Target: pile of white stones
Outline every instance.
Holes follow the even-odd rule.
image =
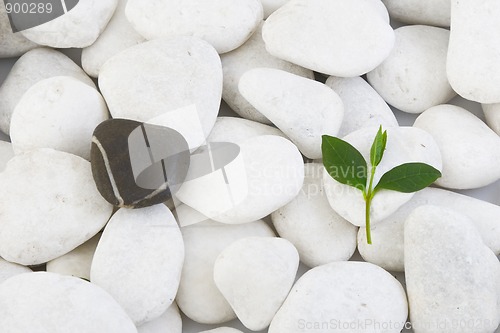
[[[231,321],[238,318],[240,329],[273,333],[326,332],[399,332],[406,327],[418,333],[494,333],[500,323],[500,121],[500,3],[496,0],[188,0],[80,0],[72,11],[45,24],[12,34],[4,5],[0,0],[0,58],[19,57],[0,87],[0,128],[11,140],[0,144],[0,333],[39,332],[182,333],[181,312],[186,316],[185,332],[238,333]],[[90,156],[92,134],[97,125],[109,118],[124,118],[171,127],[183,135],[193,152],[207,142],[232,142],[240,147],[240,168],[226,168],[223,178],[219,171],[183,185],[172,202],[139,209],[115,208],[102,198],[92,176]],[[412,194],[381,191],[371,206],[373,245],[366,244],[364,200],[360,191],[331,179],[321,164],[321,137],[325,134],[346,139],[368,159],[371,143],[380,124],[388,131],[387,150],[374,178],[405,162],[426,162],[443,172],[434,187]],[[224,180],[246,186],[245,196],[228,208],[222,204]],[[483,107],[485,122],[467,109],[447,103],[457,95]],[[472,189],[494,193],[490,203],[456,191]],[[57,49],[82,48],[81,67]],[[414,114],[414,126],[400,126],[394,114]],[[221,117],[220,106],[222,98],[239,117]],[[349,261],[357,249],[365,261]],[[404,272],[403,280],[394,279],[394,272]],[[195,107],[196,118],[187,112]],[[193,326],[193,321],[211,326]]]

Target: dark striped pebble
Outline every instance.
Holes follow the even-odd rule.
[[[100,193],[107,201],[116,206],[131,208],[145,207],[164,202],[170,199],[186,177],[190,162],[190,154],[187,142],[177,131],[169,128],[123,119],[111,119],[103,122],[94,130],[91,149],[91,161],[93,177]]]

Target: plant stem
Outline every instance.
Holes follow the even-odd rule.
[[[368,190],[365,197],[365,222],[366,226],[367,242],[368,244],[372,244],[371,237],[370,216],[371,204],[374,194],[373,189],[373,182],[376,169],[376,166],[372,165]]]

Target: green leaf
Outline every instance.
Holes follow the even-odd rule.
[[[392,169],[383,175],[374,190],[375,192],[381,189],[386,189],[406,193],[410,193],[418,191],[430,185],[441,176],[441,172],[433,167],[423,163],[407,163],[398,166]]]
[[[361,191],[365,191],[367,180],[367,163],[359,151],[348,143],[338,138],[325,135],[322,136],[322,145],[323,163],[325,168],[332,178],[343,184],[345,184],[360,189]]]
[[[370,161],[372,166],[378,166],[381,161],[382,158],[386,147],[387,139],[387,133],[386,131],[382,132],[382,126],[380,126],[376,136],[371,147],[370,156]]]

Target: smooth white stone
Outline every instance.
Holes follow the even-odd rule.
[[[274,233],[264,221],[259,221],[238,225],[229,225],[207,220],[203,222],[181,228],[185,246],[185,259],[179,289],[176,300],[179,307],[185,315],[196,322],[208,324],[219,324],[237,318],[230,305],[218,289],[213,279],[214,263],[221,252],[228,246],[236,240],[248,237],[275,237]]]
[[[430,133],[440,148],[443,161],[443,168],[442,177],[435,182],[440,186],[455,189],[468,189],[482,187],[492,183],[500,178],[500,168],[496,167],[500,164],[500,137],[495,133],[484,123],[472,113],[460,107],[452,105],[440,105],[427,110],[416,119],[414,126]]]
[[[84,71],[69,58],[65,55],[55,50],[44,48],[37,48],[26,53],[17,61],[0,87],[0,130],[8,135],[12,113],[23,95],[29,88],[41,80],[56,76],[70,76],[75,78],[90,86],[95,88],[93,81],[86,75]]]
[[[270,124],[271,122],[251,105],[239,92],[238,86],[241,76],[247,71],[256,68],[274,68],[279,69],[314,80],[314,75],[312,71],[275,57],[268,53],[262,36],[262,22],[255,33],[240,47],[228,53],[221,55],[224,79],[222,97],[232,110],[244,118],[257,121],[263,123]]]
[[[0,306],[3,314],[0,318],[0,332],[49,332],[53,333],[84,332],[129,333],[137,333],[135,326],[127,315],[111,296],[95,285],[78,278],[43,272],[16,275],[0,285]]]
[[[125,10],[128,0],[118,0],[118,5],[111,19],[102,33],[93,44],[83,49],[81,57],[82,66],[86,73],[93,77],[97,77],[103,64],[111,57],[131,46],[144,42],[145,38],[138,34],[127,19],[125,15]]]
[[[191,148],[196,148],[203,143],[213,127],[218,114],[222,90],[222,72],[220,59],[215,49],[202,40],[191,37],[179,37],[181,38],[153,40],[131,47],[115,55],[102,66],[99,77],[99,86],[113,118],[123,118],[152,123],[172,128],[184,136]]]
[[[342,123],[344,112],[343,104],[339,96],[331,89],[322,83],[280,70],[267,68],[257,68],[245,72],[240,79],[239,90],[242,96],[261,113],[286,134],[305,156],[311,159],[321,158],[322,154],[321,149],[322,135],[336,136]]]
[[[26,37],[26,38],[38,44],[56,48],[82,48],[92,45],[105,28],[114,13],[118,0],[79,0],[77,5],[65,14],[53,20],[38,26],[20,32]]]
[[[248,139],[239,144],[240,150],[239,155],[233,164],[226,167],[227,183],[222,174],[215,173],[185,182],[176,194],[179,200],[210,218],[217,221],[230,224],[237,224],[249,222],[265,217],[292,200],[300,191],[304,177],[304,169],[302,156],[296,147],[289,140],[271,134]],[[190,168],[187,178],[191,179],[190,174],[194,169]]]
[[[210,330],[208,330],[200,332],[198,333],[244,333],[239,330],[229,327],[220,327]]]
[[[489,127],[499,135],[500,135],[500,103],[495,103],[497,104],[482,104],[482,109],[484,113],[486,121]]]
[[[420,25],[402,27],[395,30],[396,39],[394,48],[389,56],[376,68],[367,74],[368,81],[372,86],[384,99],[388,103],[399,110],[410,113],[420,113],[433,106],[445,103],[453,98],[456,94],[451,87],[446,74],[446,62],[450,32],[446,29]]]
[[[18,33],[14,33],[10,24],[8,15],[6,14],[5,4],[2,0],[0,3],[0,58],[6,58],[19,56],[28,51],[38,46],[37,44],[32,42],[25,38],[22,34]]]
[[[404,271],[404,221],[413,210],[418,207],[429,204],[449,209],[468,217],[474,224],[477,229],[480,233],[485,244],[496,254],[500,254],[500,225],[498,222],[498,216],[500,216],[500,207],[491,203],[453,192],[436,188],[426,188],[414,194],[411,200],[400,208],[393,214],[388,217],[372,228],[371,232],[373,244],[369,245],[366,242],[366,232],[364,228],[360,229],[358,235],[358,250],[364,259],[385,269],[392,271]]]
[[[264,19],[267,19],[272,13],[285,4],[290,0],[260,0],[263,6],[264,12]]]
[[[274,318],[269,329],[269,333],[296,333],[317,330],[321,332],[346,332],[342,325],[354,325],[354,329],[348,329],[354,332],[399,333],[403,327],[407,317],[408,309],[405,292],[400,283],[390,274],[379,267],[368,263],[358,262],[336,262],[314,268],[305,273],[296,283],[285,302]],[[380,325],[358,326],[369,321],[373,323],[392,323],[390,327]],[[367,277],[374,283],[366,283]],[[325,331],[324,323],[329,324]]]
[[[405,273],[410,309],[410,319],[415,327],[423,327],[414,332],[445,333],[457,333],[494,332],[500,322],[500,307],[498,303],[500,292],[500,264],[492,251],[484,245],[480,236],[470,219],[451,210],[434,206],[428,205],[419,207],[412,212],[405,222]],[[429,323],[438,323],[445,321],[445,325],[428,327]],[[475,325],[452,325],[461,322]]]
[[[163,205],[157,205],[146,208],[138,209],[121,209],[114,214],[105,228],[94,255],[91,270],[91,281],[111,294],[129,315],[137,326],[158,317],[167,310],[174,300],[178,288],[184,257],[184,247],[181,233],[174,217],[168,208]]]
[[[454,90],[461,96],[469,100],[488,104],[500,102],[500,59],[500,44],[499,40],[500,22],[500,2],[493,0],[484,0],[479,3],[473,0],[451,0],[451,29],[447,62],[447,72],[449,81]]]
[[[264,135],[271,135],[280,136],[286,138],[286,136],[279,129],[258,122],[240,118],[230,117],[218,117],[214,126],[206,142],[223,142],[240,143],[248,139]]]
[[[164,1],[144,0],[129,0],[126,10],[127,17],[136,30],[147,39],[153,39],[176,36],[192,36],[202,38],[212,45],[220,53],[228,52],[243,44],[253,33],[263,18],[263,8],[259,0],[220,0],[215,2],[202,0],[188,0],[182,1],[168,0]]]
[[[10,278],[17,275],[32,272],[30,268],[14,263],[9,262],[1,258],[0,259],[0,284]]]
[[[420,24],[433,26],[446,27],[450,27],[451,3],[449,0],[382,0],[383,3],[387,8],[391,17],[398,21],[411,24]]]
[[[383,174],[395,167],[405,163],[414,162],[427,163],[440,171],[442,167],[441,156],[438,146],[432,137],[425,131],[411,127],[393,127],[387,129],[387,145],[382,159],[375,172],[373,186],[376,186]],[[326,171],[323,178],[325,192],[332,208],[341,216],[356,226],[365,227],[365,203],[361,190],[342,184],[333,179]],[[387,190],[380,190],[372,200],[371,211],[371,224],[375,225],[392,214],[400,207],[411,199],[414,193],[403,193]],[[377,132],[379,128],[365,128],[352,133],[343,138],[357,149],[363,156],[368,165],[367,175],[371,174],[370,161],[370,149]],[[359,170],[350,170],[354,172]]]
[[[62,256],[48,262],[46,266],[46,271],[63,275],[68,275],[85,279],[90,281],[90,274],[93,257],[100,238],[101,234],[97,234],[97,235],[70,252]]]
[[[84,158],[90,160],[91,137],[95,128],[109,117],[105,101],[97,90],[72,77],[66,76],[57,76],[40,81],[31,87],[21,98],[12,115],[10,127],[10,134],[13,148],[16,154],[22,153],[39,148],[49,148],[74,154]]]
[[[263,36],[268,52],[277,57],[299,65],[325,74],[346,77],[359,76],[372,70],[380,64],[390,53],[394,44],[394,33],[388,22],[388,15],[385,8],[379,1],[369,0],[354,0],[350,1],[336,0],[291,0],[272,14],[266,21],[263,28]]]
[[[259,237],[249,237],[234,242],[223,250],[216,260],[214,267],[214,280],[218,288],[229,303],[244,326],[253,331],[263,330],[268,326],[287,296],[295,280],[299,263],[299,254],[291,242],[281,238]]]
[[[10,142],[2,141],[0,141],[0,172],[4,171],[7,165],[8,161],[14,157],[14,151]]]
[[[182,319],[178,308],[175,302],[169,307],[160,317],[137,327],[138,333],[182,333]]]
[[[305,177],[303,186],[297,197],[289,203],[272,213],[272,222],[280,237],[287,239],[297,248],[302,262],[310,267],[314,267],[336,261],[348,261],[356,249],[356,240],[357,228],[337,214],[330,206],[323,188],[323,178],[324,168],[322,164],[316,163],[307,163],[305,167]]]
[[[380,126],[384,128],[391,127],[397,127],[398,123],[394,114],[388,105],[382,98],[365,80],[360,77],[345,78],[330,76],[327,80],[325,84],[335,91],[342,100],[344,107],[344,118],[337,137],[343,137],[359,129],[367,127]]]
[[[2,218],[0,222],[0,256],[9,261],[27,265],[35,265],[47,262],[68,253],[94,236],[104,227],[112,212],[112,206],[101,197],[93,180],[90,163],[82,158],[71,154],[48,149],[40,149],[16,156],[8,163],[6,170],[0,174],[0,182],[2,186],[0,193],[0,214]]]

